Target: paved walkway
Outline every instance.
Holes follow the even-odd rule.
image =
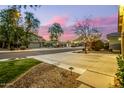
[[[78,78],[76,79],[82,82],[84,83],[79,87],[111,87],[114,83],[114,78],[116,71],[117,67],[116,60],[116,56],[118,56],[114,54],[110,54],[94,53],[90,53],[86,54],[80,53],[64,52],[64,53],[51,54],[45,55],[31,56],[29,56],[42,61],[43,61],[47,63],[53,64],[59,67],[70,70],[69,69],[69,67],[73,67],[74,69],[73,71],[78,73],[82,75]]]

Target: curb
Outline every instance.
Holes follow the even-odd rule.
[[[13,60],[24,59],[28,57],[23,57],[25,58],[10,58],[4,59],[0,59],[0,62],[4,61]]]
[[[6,61],[10,59],[0,59],[0,63],[2,61]]]

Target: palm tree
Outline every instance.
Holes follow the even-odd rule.
[[[36,18],[35,18],[33,13],[27,12],[25,12],[25,27],[26,35],[25,35],[27,40],[26,41],[26,46],[28,49],[29,39],[30,35],[29,32],[31,32],[35,33],[37,30],[37,29],[40,25],[40,21]]]
[[[50,37],[51,41],[58,41],[59,37],[60,35],[61,37],[61,33],[62,35],[64,31],[63,30],[60,24],[59,23],[55,23],[51,25],[48,31],[50,33]]]
[[[56,23],[52,24],[49,28],[48,33],[50,33],[50,38],[52,42],[52,45],[55,46],[57,45],[59,37],[62,36],[60,35],[64,33],[64,32],[60,24],[59,23]]]

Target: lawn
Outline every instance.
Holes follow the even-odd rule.
[[[1,87],[12,81],[22,74],[23,73],[30,69],[32,67],[42,62],[39,61],[31,58],[27,58],[27,59],[12,60],[4,61],[0,62],[0,87]]]

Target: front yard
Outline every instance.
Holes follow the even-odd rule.
[[[27,59],[23,59],[7,61],[0,62],[0,87],[17,88],[40,88],[38,87],[43,88],[68,88],[79,87],[82,83],[80,81],[76,80],[79,76],[79,74],[66,70],[50,64],[44,63],[34,59],[29,58]],[[6,85],[7,83],[7,87]],[[36,67],[33,67],[34,66]],[[32,67],[34,68],[31,68]]]
[[[75,88],[80,86],[81,84],[81,82],[77,80],[76,80],[79,76],[79,74],[75,73],[71,73],[70,71],[63,69],[53,65],[45,63],[42,63],[38,65],[29,72],[26,74],[12,85],[11,85],[7,87],[18,88]]]
[[[15,79],[20,75],[28,70],[32,67],[42,62],[39,61],[34,59],[29,58],[31,59],[25,59],[15,60],[11,60],[0,62],[0,87],[2,87],[6,85],[7,83],[11,82]]]

